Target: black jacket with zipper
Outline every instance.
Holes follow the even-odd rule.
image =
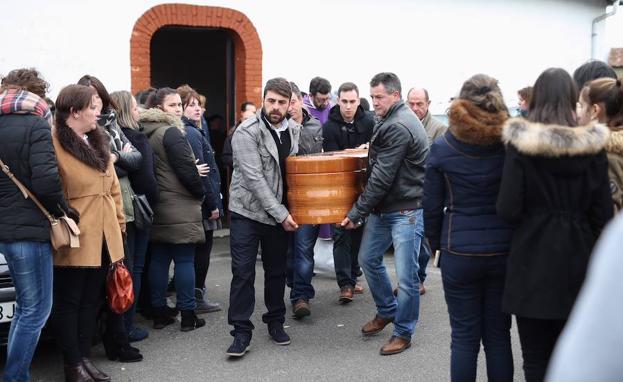
[[[375,125],[373,134],[370,141],[368,164],[366,172],[367,180],[364,190],[348,214],[350,220],[356,222],[360,221],[371,213],[392,212],[408,209],[418,209],[422,207],[423,186],[425,173],[425,163],[429,151],[427,138],[423,125],[412,111],[400,100],[392,106],[384,117]]]
[[[375,122],[373,117],[360,106],[358,108],[355,114],[354,121],[350,124],[345,122],[340,112],[339,104],[330,109],[329,119],[322,127],[324,140],[323,147],[325,152],[343,150],[357,147],[364,143],[368,143],[372,135]]]

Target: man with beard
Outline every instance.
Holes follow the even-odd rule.
[[[379,73],[370,81],[370,89],[374,110],[379,119],[374,128],[370,143],[365,188],[341,224],[344,228],[353,229],[362,224],[362,219],[368,217],[362,240],[359,258],[377,309],[377,315],[362,327],[362,335],[367,336],[379,333],[391,322],[394,326],[391,338],[380,350],[381,356],[399,353],[410,347],[419,313],[418,272],[417,258],[423,231],[422,197],[426,158],[429,150],[426,133],[420,121],[405,104],[401,96],[401,86],[399,78],[394,73]],[[397,298],[392,293],[391,282],[383,261],[384,254],[393,243],[394,249],[394,258],[399,287]]]
[[[323,124],[329,119],[329,112],[332,106],[330,97],[331,89],[331,84],[327,79],[320,77],[314,77],[311,81],[309,87],[309,94],[304,97],[303,100],[304,105],[312,116],[318,119]]]
[[[314,248],[319,232],[320,225],[304,224],[293,234],[290,252],[289,282],[291,286],[290,297],[294,316],[299,319],[311,314],[309,302],[316,295],[311,283],[314,267]],[[291,82],[292,94],[289,111],[292,120],[301,126],[298,155],[314,154],[322,151],[322,127],[319,121],[303,108],[301,91],[295,83]]]
[[[323,125],[324,151],[332,151],[350,149],[358,147],[369,142],[374,124],[374,118],[360,106],[360,100],[358,88],[354,83],[346,82],[338,88],[338,104],[331,109],[328,121]],[[337,283],[340,290],[339,301],[344,304],[353,301],[353,294],[359,294],[363,292],[363,287],[357,281],[357,276],[361,274],[358,262],[358,254],[364,227],[363,225],[351,231],[338,226],[333,228],[333,253]]]
[[[255,263],[260,245],[264,271],[265,304],[268,310],[262,317],[262,321],[267,324],[270,337],[278,345],[290,345],[290,338],[283,328],[286,310],[284,300],[288,243],[287,231],[295,231],[298,227],[287,209],[287,186],[285,180],[285,162],[287,157],[297,153],[301,128],[294,122],[286,118],[292,93],[290,83],[285,78],[275,78],[267,81],[263,95],[262,109],[254,116],[243,122],[236,130],[232,138],[233,158],[233,172],[230,190],[229,210],[231,211],[230,242],[233,278],[231,284],[228,323],[234,327],[231,333],[235,340],[226,352],[231,357],[242,357],[248,349],[254,327],[250,319],[255,305]]]

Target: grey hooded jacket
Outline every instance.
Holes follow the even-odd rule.
[[[233,171],[230,190],[229,210],[260,223],[275,225],[284,221],[289,214],[287,208],[282,204],[284,179],[282,179],[277,147],[266,125],[261,116],[261,110],[256,115],[244,121],[236,130],[232,138],[233,160]],[[290,156],[295,155],[299,150],[300,126],[293,121],[288,120],[288,130],[291,140]]]
[[[308,111],[303,108],[302,110],[303,116],[303,124],[302,124],[299,142],[299,148],[298,155],[302,155],[320,153],[323,147],[323,139],[322,126],[319,120],[312,116]]]

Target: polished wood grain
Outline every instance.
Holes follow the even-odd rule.
[[[286,162],[286,178],[288,185],[288,194],[289,210],[297,224],[323,224],[338,223],[342,221],[363,189],[365,180],[365,169],[367,162],[367,150],[346,150],[341,151],[288,158]]]

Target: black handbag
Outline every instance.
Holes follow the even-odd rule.
[[[137,228],[144,231],[148,230],[151,226],[153,222],[153,218],[154,214],[152,209],[145,195],[138,195],[134,194],[132,197],[132,201],[134,210],[134,223]]]

